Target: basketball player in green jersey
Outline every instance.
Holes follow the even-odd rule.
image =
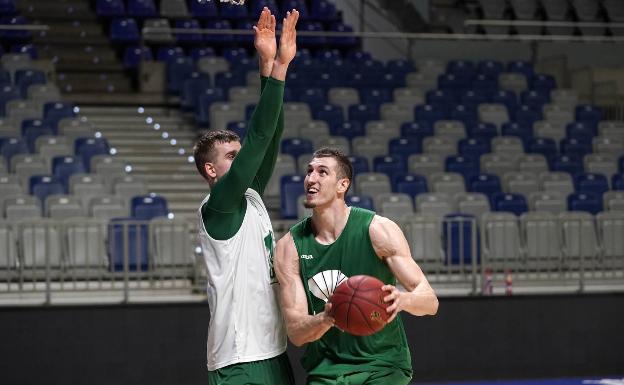
[[[313,214],[297,224],[279,241],[276,248],[275,267],[280,287],[280,299],[289,338],[294,345],[308,344],[302,363],[308,374],[307,385],[404,385],[410,383],[412,372],[410,355],[402,322],[397,313],[405,311],[418,316],[437,314],[438,300],[422,271],[412,258],[407,241],[399,227],[392,221],[370,211],[345,205],[345,196],[351,184],[353,170],[350,161],[337,150],[321,149],[315,152],[309,164],[304,182],[305,192],[304,206],[313,209]],[[352,336],[335,328],[331,312],[331,304],[327,303],[338,277],[348,277],[362,274],[373,276],[387,284],[382,289],[388,292],[384,299],[389,305],[387,309],[389,315],[388,324],[378,333],[364,337]],[[395,287],[397,280],[404,289],[400,290]]]
[[[207,346],[208,385],[294,385],[294,378],[286,352],[287,341],[283,318],[278,304],[277,283],[273,269],[274,239],[270,218],[261,197],[274,168],[284,127],[283,116],[283,93],[287,69],[296,52],[296,35],[297,11],[288,12],[285,18],[278,53],[275,36],[275,18],[265,6],[255,28],[255,45],[259,55],[262,90],[259,102],[249,122],[245,141],[242,146],[237,135],[230,131],[214,130],[201,137],[194,149],[195,162],[199,172],[209,183],[211,192],[203,201],[198,211],[199,238],[207,270],[207,294],[210,311]]]

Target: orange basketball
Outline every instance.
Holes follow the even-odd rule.
[[[342,330],[350,334],[358,336],[366,336],[374,334],[384,328],[387,322],[388,316],[386,309],[389,304],[384,302],[383,299],[389,293],[381,290],[384,283],[375,277],[364,275],[357,275],[350,278],[338,286],[329,300],[332,305],[331,313],[335,320],[335,325]]]

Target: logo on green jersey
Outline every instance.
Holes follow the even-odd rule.
[[[269,272],[271,284],[277,283],[274,267],[274,235],[272,231],[270,231],[264,239],[264,243],[267,253],[267,259],[269,267]]]

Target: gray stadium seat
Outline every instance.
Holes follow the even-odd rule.
[[[259,71],[248,71],[246,77],[246,82],[247,86],[251,87],[251,86],[255,87],[260,88],[261,84],[261,79]]]
[[[328,100],[329,104],[340,106],[343,110],[345,117],[348,111],[348,107],[352,105],[360,104],[360,100],[358,91],[354,88],[346,87],[331,87],[328,92]]]
[[[106,186],[111,186],[115,178],[126,175],[126,163],[118,157],[109,155],[96,155],[91,158],[91,165],[90,170],[94,173],[103,176]]]
[[[16,268],[18,260],[16,250],[16,240],[12,222],[7,221],[0,219],[0,277],[5,276],[9,276],[9,271]]]
[[[527,268],[532,270],[555,269],[560,268],[561,260],[561,251],[560,232],[557,215],[547,212],[527,212],[521,215],[520,220],[522,232],[526,245]]]
[[[506,155],[489,153],[481,155],[480,160],[480,168],[483,173],[493,174],[498,176],[502,179],[505,173],[516,170],[516,164],[514,159]]]
[[[408,107],[412,109],[417,105],[425,103],[425,99],[423,90],[419,88],[409,87],[404,88],[398,88],[393,91],[393,98],[395,103],[401,105]]]
[[[603,120],[598,123],[598,131],[599,135],[612,138],[618,138],[624,141],[624,121]]]
[[[143,38],[147,43],[165,44],[172,43],[174,39],[168,19],[164,18],[159,18],[157,19],[148,19],[144,21],[144,27],[146,30],[143,34]]]
[[[614,268],[621,269],[624,265],[624,237],[621,235],[624,234],[624,211],[613,211],[611,212],[602,212],[597,214],[596,221],[601,247],[602,253],[602,257],[607,268]]]
[[[11,158],[11,169],[19,179],[24,191],[28,191],[30,177],[34,175],[50,175],[50,168],[42,157],[37,155],[23,154],[17,154]]]
[[[421,193],[416,196],[416,211],[420,214],[431,215],[441,221],[445,215],[452,213],[455,209],[453,200],[447,193]]]
[[[570,194],[574,192],[574,188],[571,176],[565,172],[546,172],[539,174],[540,184],[541,190],[545,192],[552,192],[559,193],[562,197],[566,197]]]
[[[353,155],[360,156],[367,158],[369,165],[373,166],[372,165],[374,157],[382,155],[386,155],[388,147],[388,143],[387,139],[383,138],[376,138],[365,136],[361,136],[353,138],[352,145]]]
[[[35,102],[40,107],[38,108],[43,108],[44,104],[48,102],[52,102],[61,101],[62,99],[59,89],[55,85],[51,84],[36,84],[28,87],[27,93],[29,99]]]
[[[529,209],[533,211],[548,212],[554,214],[558,214],[562,212],[566,211],[567,207],[566,201],[561,194],[554,192],[536,192],[529,194],[528,201]]]
[[[500,136],[492,138],[491,144],[493,153],[500,154],[511,157],[516,161],[520,156],[524,155],[524,149],[522,139],[518,137],[512,136]]]
[[[8,174],[8,170],[5,159],[2,157],[0,157],[0,176],[3,176]]]
[[[357,195],[367,195],[375,199],[378,195],[391,192],[391,186],[389,177],[385,174],[370,172],[366,172],[364,173],[360,173],[355,176],[355,191]]]
[[[532,193],[540,191],[539,185],[539,181],[537,175],[533,173],[527,172],[508,172],[503,175],[503,188],[505,192],[510,193],[520,194],[528,196]]]
[[[528,85],[527,80],[524,74],[516,73],[501,73],[498,79],[499,89],[505,90],[512,91],[518,94],[528,89]]]
[[[291,124],[297,127],[309,122],[312,120],[312,117],[309,105],[306,103],[296,103],[291,102],[287,103],[284,103],[284,120],[285,124]]]
[[[64,118],[59,121],[58,126],[58,132],[60,136],[66,137],[69,141],[73,141],[75,138],[82,137],[89,137],[94,135],[96,131],[93,125],[87,121],[85,117],[79,118]]]
[[[36,197],[29,195],[20,195],[4,199],[4,215],[7,220],[12,220],[36,218],[40,218],[42,213],[40,201]]]
[[[526,154],[517,158],[518,166],[518,170],[524,172],[530,172],[538,174],[549,170],[549,167],[545,156],[541,154]]]
[[[312,153],[307,153],[305,154],[301,154],[297,159],[296,163],[296,167],[298,174],[303,175],[307,174],[307,169],[313,155]]]
[[[6,53],[0,57],[0,62],[3,68],[11,73],[11,77],[14,81],[15,79],[14,75],[17,70],[28,69],[33,69],[34,65],[31,59],[30,55],[26,54],[19,53]]]
[[[427,177],[432,174],[438,172],[444,172],[444,160],[440,154],[415,154],[408,157],[408,171],[413,174],[420,175]]]
[[[571,89],[565,89],[560,88],[551,90],[551,97],[552,103],[558,104],[558,105],[574,107],[578,104],[579,101],[578,94],[575,90]],[[523,1],[525,0],[518,0]]]
[[[412,198],[409,195],[400,193],[384,193],[376,196],[374,202],[376,211],[381,215],[396,221],[403,217],[403,216],[413,214],[414,210]]]
[[[112,196],[107,196],[103,197],[93,197],[89,203],[89,215],[94,218],[99,219],[109,220],[113,218],[124,217],[128,217],[129,211],[124,202],[123,198]]]
[[[91,199],[98,196],[106,195],[107,191],[104,179],[101,175],[91,174],[73,174],[69,180],[69,189],[70,193],[81,199],[83,207],[87,207]]]
[[[230,70],[230,66],[228,61],[222,57],[201,57],[197,62],[197,68],[199,72],[208,74],[214,81],[215,74],[221,72],[226,72]]]
[[[430,136],[423,139],[423,153],[428,154],[437,154],[444,158],[453,155],[457,153],[457,140],[447,137]]]
[[[113,193],[117,196],[121,197],[127,201],[130,201],[131,198],[135,196],[146,195],[149,191],[146,182],[142,178],[131,175],[123,175],[125,176],[115,177],[113,184]]]
[[[583,160],[585,171],[588,172],[602,174],[606,176],[609,181],[611,176],[618,172],[617,160],[612,155],[606,154],[588,154],[584,156]]]
[[[441,231],[439,216],[420,214],[411,215],[400,222],[402,229],[409,244],[412,257],[420,266],[425,271],[441,268],[445,258],[441,242]]]
[[[454,196],[456,203],[459,212],[465,214],[473,215],[479,224],[481,218],[483,214],[490,211],[490,206],[488,197],[484,194],[480,193],[458,193]]]
[[[85,217],[85,211],[83,208],[80,198],[69,195],[51,195],[46,198],[44,208],[45,206],[45,212],[47,217],[54,219],[81,218]]]
[[[186,2],[185,0],[160,0],[160,13],[163,17],[172,18],[188,18],[189,14]]]
[[[600,136],[598,137],[594,137],[592,143],[594,152],[601,154],[609,154],[615,157],[618,157],[624,154],[624,140],[620,140],[619,138],[612,138]]]
[[[9,137],[17,137],[21,136],[21,130],[17,123],[14,120],[7,117],[8,118],[0,118],[0,136]]]
[[[150,220],[150,235],[152,250],[153,265],[156,269],[169,267],[182,266],[188,266],[193,264],[193,252],[191,248],[189,223],[185,220],[178,219],[158,218]]]
[[[567,267],[578,268],[582,265],[586,268],[591,268],[595,263],[595,259],[598,255],[599,251],[594,222],[594,218],[590,213],[584,212],[565,212],[558,215],[562,226],[563,242],[563,253],[565,260],[564,262]]]
[[[438,74],[421,72],[414,72],[407,74],[406,79],[406,83],[408,87],[413,88],[417,88],[426,91],[436,89],[437,85],[437,78],[440,74],[444,73],[444,68]]]
[[[70,143],[68,139],[64,137],[52,136],[44,136],[39,138],[38,137],[36,144],[38,149],[38,153],[45,159],[47,165],[51,169],[52,165],[52,161],[54,157],[61,156],[70,156],[74,154],[73,147]]]
[[[343,154],[348,155],[351,153],[350,148],[350,144],[349,140],[345,137],[339,136],[329,136],[331,137],[326,137],[320,140],[317,148],[321,148],[326,147],[332,148],[340,150]]]
[[[70,219],[63,221],[64,231],[64,237],[66,241],[67,249],[67,265],[79,276],[87,272],[102,273],[108,268],[108,261],[106,249],[106,231],[107,221],[99,219]]]
[[[400,127],[399,123],[392,121],[386,121],[383,120],[379,121],[370,121],[366,123],[365,128],[366,136],[378,140],[382,139],[386,141],[386,143],[391,139],[398,137],[400,137]]]
[[[291,155],[283,154],[279,154],[277,158],[276,164],[272,175],[266,187],[265,192],[265,196],[269,196],[276,197],[280,195],[280,181],[282,176],[286,175],[290,175],[297,174],[296,164],[295,160]],[[300,171],[299,174],[303,174]]]
[[[553,139],[554,141],[558,143],[566,137],[566,131],[564,123],[558,123],[546,121],[538,121],[533,124],[534,136],[536,137]]]
[[[464,123],[460,121],[452,120],[441,120],[434,123],[434,135],[439,136],[449,137],[457,141],[466,137],[466,129]]]
[[[478,116],[480,121],[486,123],[491,123],[495,125],[500,128],[502,124],[509,122],[510,120],[509,114],[505,105],[501,104],[490,104],[487,103],[478,105]]]
[[[298,127],[298,134],[292,137],[298,137],[306,139],[313,141],[314,147],[315,149],[319,148],[319,142],[330,136],[329,125],[324,121],[314,120],[303,124]]]
[[[6,116],[16,121],[28,119],[42,119],[42,112],[37,104],[33,101],[16,100],[12,100],[7,102],[5,106],[6,112]]]
[[[612,211],[624,211],[624,191],[608,191],[603,194],[603,203],[605,210]]]
[[[522,256],[522,245],[519,231],[518,220],[514,214],[503,212],[489,212],[482,215],[482,229],[481,233],[482,239],[482,266],[489,268],[502,270],[508,268],[514,268],[518,266]]]
[[[48,218],[40,218],[38,219],[22,219],[17,222],[19,253],[21,257],[21,263],[26,268],[33,268],[42,270],[48,268],[61,268],[62,259],[62,243],[59,222]]]
[[[551,104],[547,104],[543,106],[543,116],[546,121],[558,124],[566,124],[574,121],[574,106],[567,105]]]
[[[245,105],[257,103],[259,99],[260,95],[260,89],[256,87],[248,87],[233,87],[229,89],[228,96],[230,102],[237,103]]]
[[[245,116],[245,108],[246,106],[239,104],[223,102],[215,102],[209,107],[210,123],[210,129],[226,129],[229,122],[240,121],[244,120]]]
[[[427,183],[431,191],[435,193],[444,193],[448,194],[452,196],[457,193],[466,191],[464,179],[462,175],[458,173],[448,172],[439,172],[429,175]]]
[[[437,76],[443,74],[446,70],[446,63],[441,60],[429,58],[419,58],[414,61],[419,74],[420,73],[423,74],[433,79],[434,83],[434,88],[437,81]]]
[[[21,195],[29,190],[23,189],[21,185],[17,176],[9,174],[10,175],[0,175],[0,209],[4,209],[4,200],[12,197]]]
[[[390,121],[399,123],[410,122],[413,120],[413,107],[395,103],[383,103],[380,109],[380,116],[382,120]]]

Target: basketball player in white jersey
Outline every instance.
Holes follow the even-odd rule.
[[[278,52],[275,35],[275,18],[265,6],[255,27],[255,46],[259,54],[262,93],[256,108],[249,122],[244,145],[234,132],[223,130],[213,130],[200,138],[193,151],[198,172],[209,182],[211,192],[203,201],[199,210],[199,236],[208,274],[207,293],[211,316],[207,344],[209,379],[210,385],[294,384],[292,370],[285,352],[287,342],[284,324],[277,298],[277,282],[273,268],[274,237],[269,216],[261,197],[272,173],[279,150],[283,126],[283,100],[284,84],[288,67],[296,52],[296,25],[299,15],[296,10],[288,12],[283,22],[283,28]]]

